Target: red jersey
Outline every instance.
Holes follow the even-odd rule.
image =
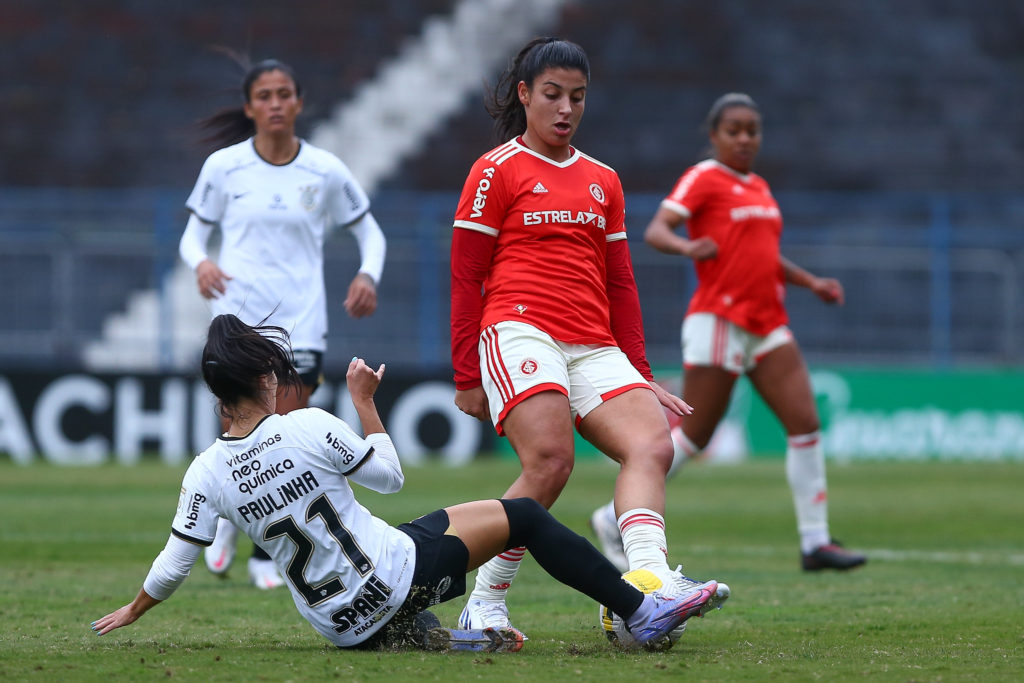
[[[690,238],[711,237],[719,247],[717,257],[694,262],[699,285],[691,298],[687,313],[710,312],[725,318],[754,334],[765,335],[788,321],[784,304],[784,273],[780,260],[781,214],[766,181],[756,174],[741,174],[710,158],[686,170],[662,205],[686,218]]]
[[[479,376],[475,346],[482,328],[506,320],[525,321],[564,343],[619,345],[639,368],[645,363],[640,322],[639,364],[634,353],[613,334],[612,309],[627,307],[639,322],[639,302],[620,305],[609,300],[609,292],[621,286],[635,290],[626,244],[623,189],[613,169],[572,148],[570,158],[559,163],[535,152],[514,139],[481,156],[468,174],[453,223],[459,240],[453,241],[452,342],[457,384]],[[465,262],[479,254],[455,253],[457,244],[468,244],[459,230],[472,231],[478,239],[487,235],[491,254],[484,254],[482,303],[471,266]],[[619,266],[608,262],[609,244],[622,240],[628,275]]]

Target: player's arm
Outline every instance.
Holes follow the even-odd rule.
[[[837,303],[841,306],[844,302],[844,290],[839,280],[832,278],[822,278],[816,276],[780,255],[780,265],[786,282],[809,289],[825,303]]]
[[[474,164],[466,179],[455,215],[450,262],[451,315],[450,320],[452,358],[456,388],[455,404],[463,412],[481,420],[488,419],[488,402],[481,382],[478,343],[480,337],[483,306],[483,285],[490,269],[500,227],[504,220],[511,198],[505,186],[506,176],[484,156]]]
[[[381,280],[386,254],[386,238],[371,212],[367,211],[358,219],[347,227],[357,242],[361,261],[359,270],[349,286],[344,305],[346,311],[352,318],[359,318],[371,315],[375,312],[377,305],[377,286]]]
[[[169,538],[164,550],[157,556],[138,594],[132,602],[92,623],[92,629],[99,635],[103,635],[115,629],[132,624],[150,609],[169,597],[188,576],[201,551],[201,546],[185,541],[172,534]]]
[[[678,415],[692,414],[692,408],[680,398],[668,392],[654,381],[652,372],[646,356],[642,316],[627,240],[623,238],[608,242],[606,257],[607,270],[606,285],[610,308],[610,325],[617,344],[633,365],[650,384],[661,404]]]
[[[374,395],[386,369],[382,363],[375,372],[361,358],[353,358],[349,366],[346,377],[350,397],[360,419],[370,451],[354,468],[344,473],[350,480],[372,490],[382,493],[398,492],[404,484],[404,475],[397,452],[384,427],[374,402]]]
[[[686,256],[694,260],[703,260],[716,256],[718,251],[717,244],[710,238],[706,236],[695,239],[688,239],[675,231],[685,223],[689,216],[689,212],[682,206],[669,206],[665,201],[645,229],[644,240],[650,246],[663,253]]]
[[[209,258],[206,248],[210,236],[215,226],[211,223],[206,222],[193,212],[189,218],[184,232],[179,243],[179,253],[182,259],[196,274],[198,288],[204,298],[214,298],[226,291],[226,281],[233,278],[221,270],[218,265]]]

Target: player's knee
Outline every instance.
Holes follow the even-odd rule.
[[[542,525],[548,523],[551,517],[550,513],[536,500],[529,498],[524,497],[511,499],[501,499],[500,501],[505,510],[509,525],[509,547],[524,546],[535,531]]]
[[[542,453],[523,461],[523,476],[545,489],[556,489],[560,491],[567,483],[573,469],[574,459],[571,452],[554,451],[556,452]]]

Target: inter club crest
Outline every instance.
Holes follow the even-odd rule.
[[[606,203],[605,202],[605,194],[601,186],[596,183],[592,183],[589,188],[590,193],[596,201],[602,204]]]
[[[539,369],[539,365],[534,359],[527,359],[523,360],[520,366],[520,370],[523,375],[529,376],[535,373]]]

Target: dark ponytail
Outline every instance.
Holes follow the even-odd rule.
[[[246,116],[244,108],[240,106],[221,109],[198,122],[198,127],[207,133],[199,141],[220,148],[241,142],[253,136],[255,132],[254,122]],[[243,100],[246,104],[251,101],[251,89],[254,82],[264,73],[277,70],[287,74],[294,83],[297,97],[302,97],[301,86],[292,68],[283,62],[273,59],[264,60],[250,65],[247,58],[228,53],[245,71],[241,86]]]
[[[261,378],[272,372],[276,374],[279,385],[298,389],[302,382],[292,363],[288,333],[281,327],[259,324],[251,327],[232,314],[217,315],[210,324],[207,341],[202,354],[202,375],[206,384],[219,401],[221,416],[230,417],[227,411],[242,399],[258,399]]]
[[[547,68],[561,68],[577,70],[583,73],[588,83],[590,79],[590,66],[586,53],[578,44],[552,37],[540,37],[532,40],[523,47],[499,79],[495,88],[488,93],[485,99],[485,107],[495,121],[494,129],[499,142],[503,142],[526,131],[526,119],[525,110],[518,96],[518,83],[522,81],[531,88],[535,78]]]

